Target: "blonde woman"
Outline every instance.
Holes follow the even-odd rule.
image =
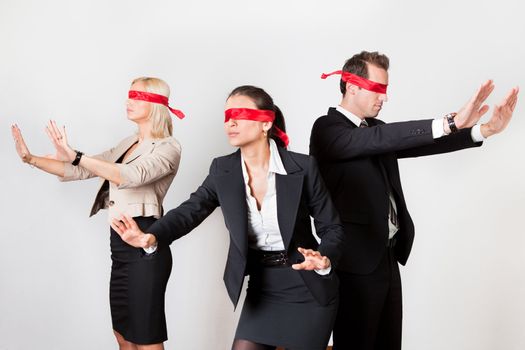
[[[12,133],[18,154],[22,161],[48,173],[57,175],[61,181],[81,180],[96,177],[101,178],[101,184],[91,211],[92,216],[101,209],[109,209],[109,219],[125,214],[133,217],[144,231],[163,214],[163,199],[177,172],[180,160],[181,148],[176,139],[172,137],[172,123],[170,111],[180,118],[184,117],[183,113],[168,106],[169,88],[165,82],[156,78],[143,77],[133,80],[128,96],[127,105],[127,118],[138,125],[138,132],[122,141],[113,148],[96,156],[89,156],[73,149],[69,144],[64,127],[59,128],[52,120],[45,130],[56,148],[56,156],[52,159],[31,154],[17,125],[12,125]],[[124,242],[116,232],[110,229],[112,267],[110,285],[110,302],[113,328],[120,350],[163,350],[163,342],[167,340],[167,331],[164,308],[165,289],[172,267],[172,258],[169,246],[159,247],[155,250],[137,249]]]

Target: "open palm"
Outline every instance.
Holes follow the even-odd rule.
[[[23,162],[28,163],[31,159],[31,155],[29,150],[25,142],[20,129],[19,128],[16,124],[12,124],[11,129],[12,134],[15,144],[15,146],[17,153]]]

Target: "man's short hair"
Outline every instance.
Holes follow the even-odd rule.
[[[363,51],[353,56],[345,62],[342,70],[345,72],[349,72],[356,75],[364,78],[368,78],[368,72],[367,63],[376,66],[385,70],[388,70],[389,66],[389,59],[387,56],[376,51],[374,52]],[[340,79],[340,89],[342,94],[345,95],[346,91],[346,82]]]

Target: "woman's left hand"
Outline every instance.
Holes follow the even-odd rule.
[[[327,256],[322,256],[319,252],[311,249],[306,249],[299,247],[298,251],[304,256],[305,260],[304,262],[292,265],[292,268],[296,270],[320,270],[328,268],[331,266],[330,260]]]
[[[112,219],[111,227],[119,234],[123,241],[134,247],[139,248],[146,248],[156,243],[155,237],[153,235],[142,232],[133,218],[128,215],[123,215],[120,220]]]
[[[69,146],[65,129],[65,125],[60,129],[53,120],[50,120],[46,128],[46,132],[50,139],[53,143],[56,150],[56,154],[55,158],[62,161],[67,161],[71,162],[75,160],[76,152]]]

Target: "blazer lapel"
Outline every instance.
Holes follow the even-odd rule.
[[[359,127],[355,125],[350,119],[340,112],[335,108],[334,107],[330,107],[327,114],[328,116],[332,116],[337,117],[343,120],[348,124],[354,128],[355,128]]]
[[[244,179],[242,174],[240,150],[239,150],[222,164],[220,163],[219,174],[215,176],[217,187],[217,191],[219,196],[224,217],[229,230],[230,234],[232,240],[244,257],[247,257],[248,245],[247,237],[248,233],[246,194]]]
[[[395,196],[399,196],[400,192],[396,187],[391,178],[390,174],[393,172],[391,162],[392,157],[392,153],[388,153],[386,154],[379,155],[375,157],[375,158],[379,167],[385,183],[387,187],[388,191],[392,192]],[[377,125],[376,119],[372,118],[367,118],[367,123],[371,126]]]
[[[301,199],[304,176],[296,173],[303,169],[292,159],[287,150],[279,147],[279,152],[284,166],[287,172],[287,175],[276,174],[277,209],[278,220],[282,238],[286,250],[288,249],[294,230],[297,214],[299,204]]]
[[[146,139],[136,147],[127,159],[125,159],[124,164],[128,164],[143,154],[151,153],[155,146],[155,142],[154,140]],[[123,153],[127,151],[132,144],[130,144],[128,148],[125,149]]]

